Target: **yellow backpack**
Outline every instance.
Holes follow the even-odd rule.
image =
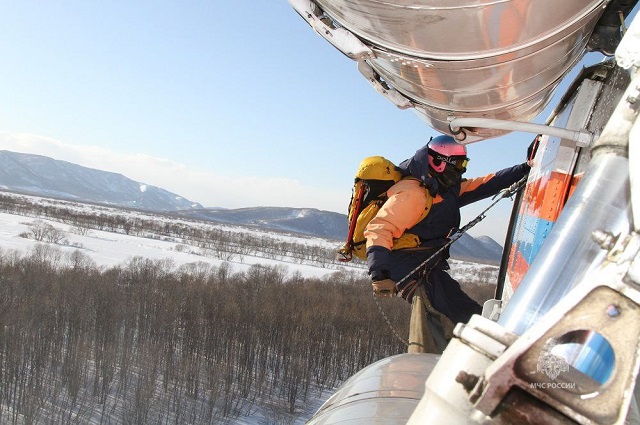
[[[348,213],[349,228],[346,242],[338,251],[336,257],[338,261],[346,262],[350,261],[354,255],[362,260],[366,260],[366,240],[364,236],[364,231],[368,223],[374,218],[381,207],[387,199],[387,192],[394,184],[403,179],[403,175],[391,161],[381,156],[372,156],[363,159],[356,174],[352,191],[352,196],[349,204]],[[394,240],[393,250],[418,246],[420,242],[418,236],[406,232],[399,238]],[[432,197],[428,196],[429,205],[426,206],[421,221],[428,213]]]

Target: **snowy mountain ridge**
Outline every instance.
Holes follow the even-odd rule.
[[[39,196],[110,205],[154,211],[175,211],[202,207],[202,206],[158,187],[134,181],[120,174],[85,167],[65,161],[57,160],[44,156],[0,150],[0,187],[6,190]]]

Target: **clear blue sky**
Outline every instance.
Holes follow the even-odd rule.
[[[436,133],[411,111],[401,111],[379,95],[359,73],[355,64],[317,35],[284,0],[220,1],[35,1],[25,0],[17,2],[4,2],[0,28],[0,149],[40,154],[126,175],[133,179],[166,189],[207,206],[235,208],[267,205],[317,208],[346,213],[353,176],[362,157],[381,154],[397,162],[410,156]],[[515,133],[469,146],[469,176],[478,176],[523,161],[532,134]],[[477,226],[472,235],[488,234],[502,244],[511,202],[507,203]],[[470,220],[488,202],[467,211],[462,220]],[[544,121],[550,108],[537,121]]]

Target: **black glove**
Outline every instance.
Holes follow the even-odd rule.
[[[542,135],[538,134],[533,140],[530,144],[527,150],[527,164],[532,165],[533,160],[536,154],[540,139]]]

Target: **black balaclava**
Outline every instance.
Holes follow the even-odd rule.
[[[444,171],[441,173],[433,173],[435,176],[440,186],[447,189],[455,186],[459,184],[462,180],[462,172],[458,170],[453,166],[449,164],[447,164]]]

